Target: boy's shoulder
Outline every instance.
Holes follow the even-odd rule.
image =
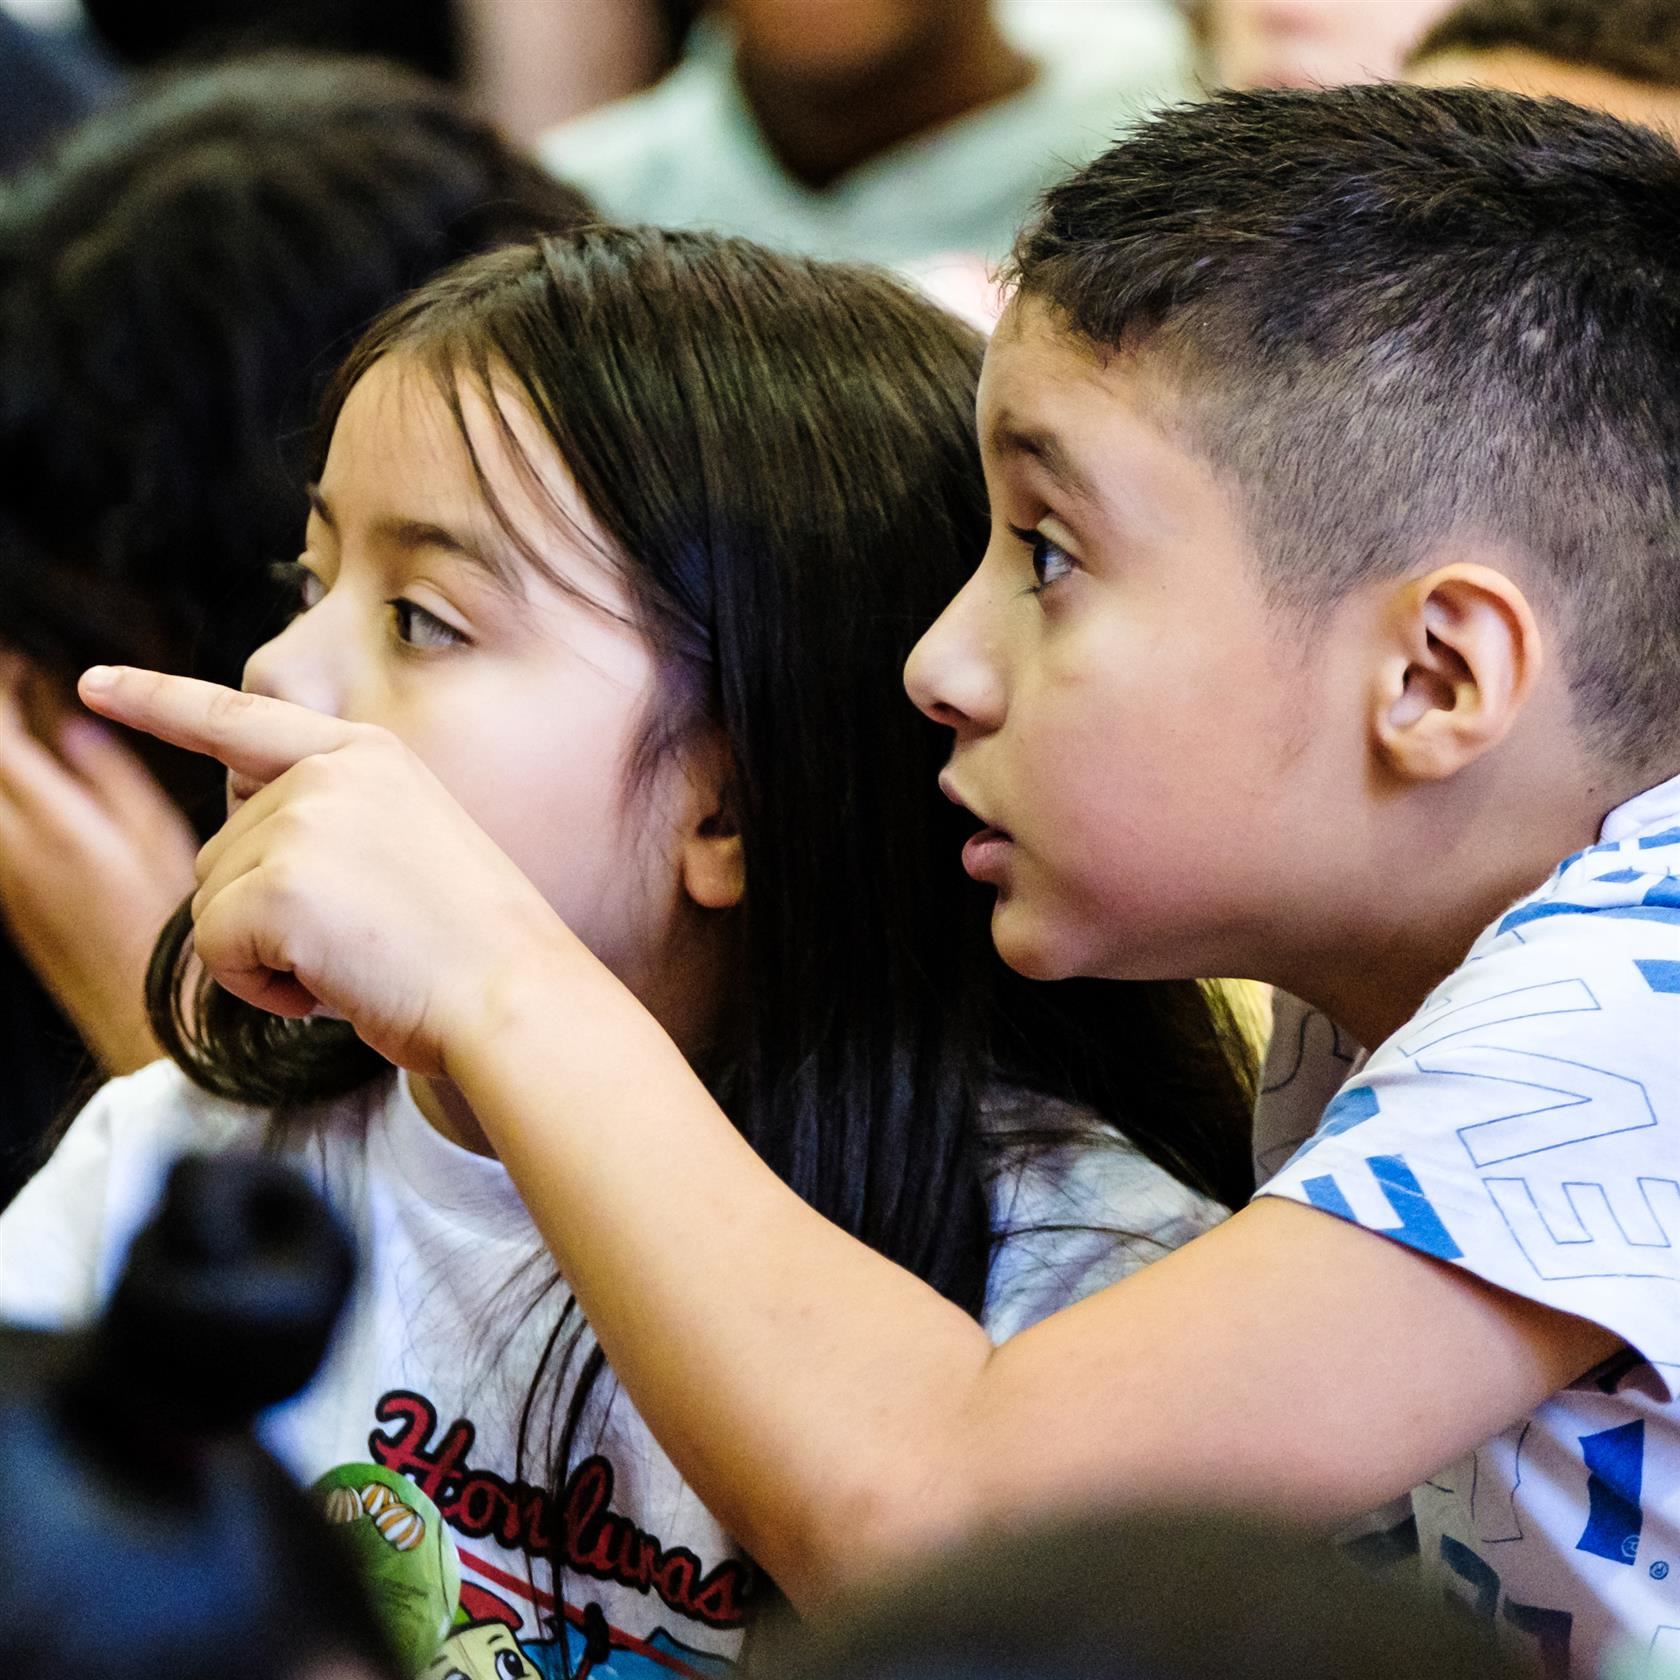
[[[1317,1130],[1262,1192],[1306,1202],[1523,1295],[1614,1329],[1652,1360],[1680,1373],[1680,1060],[1680,784],[1670,783],[1653,803],[1625,808],[1602,842],[1564,861],[1545,884],[1490,925],[1460,966],[1339,1092]]]

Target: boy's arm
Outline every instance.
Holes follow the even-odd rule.
[[[1332,1525],[1395,1495],[1502,1429],[1615,1350],[1611,1332],[1519,1298],[1313,1209],[1267,1199],[1146,1269],[992,1350],[980,1328],[930,1289],[819,1218],[756,1160],[649,1017],[588,973],[589,959],[558,955],[552,969],[507,976],[500,1013],[449,1057],[449,1067],[520,1186],[618,1376],[695,1490],[798,1604],[807,1604],[900,1551],[1037,1507],[1096,1499],[1253,1505]],[[543,997],[572,1000],[561,1028]]]

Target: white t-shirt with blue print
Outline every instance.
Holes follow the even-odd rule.
[[[1482,934],[1463,963],[1341,1089],[1312,1136],[1263,1188],[1349,1220],[1515,1293],[1606,1327],[1629,1349],[1413,1493],[1422,1560],[1478,1613],[1529,1639],[1547,1676],[1590,1676],[1609,1655],[1636,1653],[1657,1674],[1680,1662],[1680,777],[1612,812],[1599,844],[1565,861],[1550,879]],[[1285,1049],[1315,1044],[1348,1062],[1348,1046],[1297,1021]],[[1313,1089],[1313,1072],[1294,1068],[1288,1084]]]

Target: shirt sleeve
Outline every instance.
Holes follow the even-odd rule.
[[[1000,1172],[992,1190],[994,1249],[983,1321],[993,1342],[998,1344],[1056,1311],[1115,1282],[1221,1222],[1227,1210],[1179,1182],[1118,1135],[1090,1120],[1067,1141],[1030,1149]]]
[[[1677,924],[1648,916],[1602,914],[1567,906],[1555,914],[1525,910],[1507,917],[1331,1103],[1318,1130],[1261,1192],[1307,1204],[1474,1274],[1510,1292],[1603,1325],[1650,1361],[1672,1396],[1680,1369],[1680,965]]]

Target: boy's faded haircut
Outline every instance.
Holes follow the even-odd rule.
[[[1320,92],[1230,93],[1161,114],[1050,193],[1015,247],[1011,277],[1065,329],[1103,355],[1144,351],[1170,374],[1188,442],[1240,488],[1269,594],[1293,609],[1322,610],[1360,583],[1416,569],[1440,540],[1461,533],[1512,551],[1541,604],[1563,630],[1561,655],[1588,740],[1622,771],[1659,767],[1680,741],[1680,152],[1657,135],[1572,106],[1480,90],[1375,86]]]
[[[1516,48],[1554,60],[1657,86],[1680,87],[1680,7],[1672,0],[1465,0],[1431,28],[1406,59],[1412,65],[1451,52],[1482,52]]]

